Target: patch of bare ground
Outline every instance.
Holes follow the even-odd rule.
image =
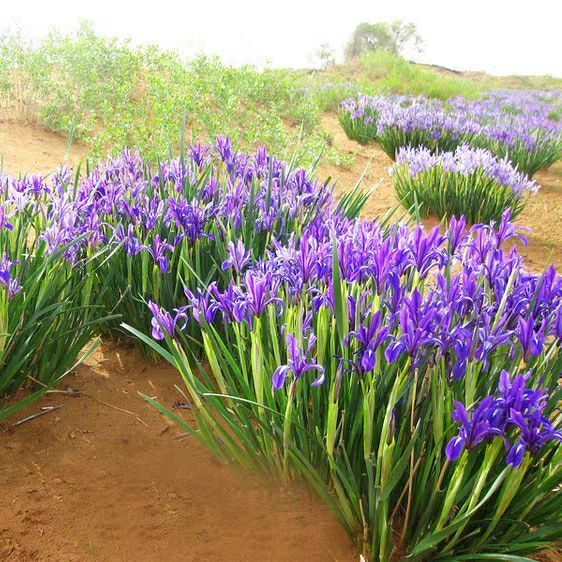
[[[30,123],[7,120],[8,121],[0,121],[0,157],[2,164],[0,171],[15,176],[26,173],[32,173],[45,175],[51,172],[63,163],[67,150],[67,139],[60,135]],[[76,163],[85,157],[87,153],[87,147],[78,143],[74,143],[65,162],[70,165]]]
[[[179,430],[137,395],[139,391],[155,397],[168,407],[182,398],[174,385],[179,383],[177,372],[165,364],[147,366],[136,352],[108,343],[96,351],[64,384],[82,393],[80,397],[52,394],[16,415],[19,420],[46,406],[64,404],[63,408],[14,428],[12,419],[0,426],[0,559],[9,561],[148,560],[327,560],[350,561],[358,558],[350,541],[324,505],[310,493],[295,487],[282,487],[220,465],[191,437],[181,437]],[[174,410],[188,420],[189,410]]]

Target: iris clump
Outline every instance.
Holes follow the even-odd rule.
[[[192,145],[177,158],[161,162],[154,168],[136,152],[127,151],[93,167],[82,177],[65,167],[49,177],[0,178],[0,285],[2,313],[0,320],[4,369],[0,378],[0,397],[12,393],[24,383],[49,384],[67,371],[91,336],[101,333],[123,338],[120,323],[124,321],[143,332],[155,329],[147,302],[153,301],[168,309],[188,302],[186,295],[196,293],[199,283],[216,283],[221,288],[251,260],[261,257],[274,239],[280,243],[299,231],[314,217],[327,217],[334,213],[353,216],[359,212],[362,202],[360,191],[337,202],[330,187],[312,179],[306,171],[273,158],[262,146],[249,156],[234,149],[228,136],[220,136],[214,146]],[[133,340],[150,359],[155,353],[137,338]],[[203,348],[198,328],[191,331],[195,348]],[[27,347],[18,344],[25,340]]]
[[[540,169],[549,167],[560,158],[562,147],[562,130],[560,122],[556,117],[562,103],[562,98],[555,92],[528,91],[516,92],[492,92],[475,101],[456,98],[444,101],[417,96],[381,96],[372,98],[361,95],[342,102],[340,120],[348,136],[363,141],[376,140],[387,154],[394,159],[400,147],[416,148],[424,145],[433,152],[452,151],[463,143],[489,150],[499,158],[506,158],[520,171],[531,177]]]
[[[363,145],[376,138],[377,125],[377,121],[379,114],[379,99],[358,93],[357,97],[344,100],[341,104],[338,113],[339,120],[348,138],[359,142]]]
[[[170,313],[176,330],[162,330],[160,344],[150,343],[180,371],[193,407],[193,422],[184,421],[146,397],[222,460],[287,479],[306,479],[330,508],[369,560],[455,560],[521,557],[562,539],[562,469],[561,396],[562,279],[551,266],[541,275],[529,274],[515,249],[506,249],[512,239],[522,237],[506,211],[496,224],[467,227],[465,218],[451,219],[446,232],[337,217],[315,219],[283,243],[274,243],[264,259],[245,262],[224,289],[213,286]],[[184,325],[196,323],[202,331],[208,368],[193,360]]]
[[[0,177],[0,399],[22,387],[35,388],[34,392],[21,401],[0,409],[0,419],[11,414],[55,385],[94,349],[98,342],[89,343],[98,332],[103,321],[108,319],[102,308],[95,303],[103,294],[105,288],[93,284],[92,277],[95,273],[95,262],[102,259],[104,251],[91,245],[79,256],[75,247],[84,240],[79,236],[62,241],[56,250],[48,251],[49,240],[64,204],[62,199],[55,204],[41,177],[36,176],[17,178]]]
[[[506,209],[511,209],[511,217],[515,218],[522,211],[529,196],[538,192],[538,185],[524,174],[517,171],[506,158],[500,160],[487,150],[471,148],[467,145],[462,145],[453,152],[441,152],[436,155],[423,146],[416,149],[404,148],[399,149],[396,155],[396,161],[390,172],[393,178],[397,196],[406,208],[412,208],[417,205],[420,215],[424,217],[433,214],[440,218],[463,215],[472,224],[501,220],[502,215]]]

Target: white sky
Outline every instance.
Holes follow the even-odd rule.
[[[380,3],[373,0],[277,0],[151,0],[147,1],[87,0],[82,7],[79,0],[1,0],[0,30],[19,26],[26,37],[39,37],[54,25],[64,31],[73,29],[84,19],[91,21],[98,32],[111,36],[129,37],[136,43],[155,43],[163,47],[174,49],[188,57],[200,52],[218,54],[226,63],[300,67],[312,65],[316,51],[321,43],[327,42],[340,51],[354,28],[361,21],[373,22],[399,19],[414,22],[425,41],[425,52],[417,60],[464,70],[483,70],[496,74],[548,74],[562,78],[562,0],[386,0]]]

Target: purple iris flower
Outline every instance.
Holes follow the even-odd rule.
[[[125,233],[123,225],[119,224],[115,229],[115,240],[118,244],[122,242],[128,256],[134,256],[141,252],[147,246],[142,245],[137,237],[134,233],[134,228],[132,224],[128,224],[127,233]]]
[[[10,231],[13,229],[13,225],[9,222],[8,221],[8,213],[6,212],[5,205],[3,204],[1,205],[0,206],[0,230],[5,229]]]
[[[19,261],[13,261],[8,259],[5,250],[0,261],[0,285],[4,286],[6,290],[8,299],[12,299],[22,288],[22,287],[17,278],[11,276],[11,270],[13,266],[19,263]]]
[[[439,226],[434,227],[426,236],[423,225],[418,225],[414,231],[412,250],[412,255],[415,267],[419,271],[421,278],[425,278],[433,266],[438,265],[443,265],[445,256],[443,251],[440,247],[446,237],[439,234]]]
[[[199,142],[189,147],[188,154],[189,158],[194,162],[196,166],[200,169],[204,167],[208,160],[208,155],[210,151],[210,148],[202,145]]]
[[[520,412],[531,411],[537,409],[541,410],[545,408],[548,395],[547,389],[536,389],[527,388],[526,385],[532,373],[531,371],[525,374],[520,373],[516,375],[512,379],[507,371],[503,370],[500,376],[498,387],[500,397],[500,401],[507,412],[514,410]]]
[[[242,321],[244,318],[243,309],[240,308],[239,301],[244,298],[239,287],[234,285],[234,282],[231,280],[227,288],[224,292],[219,291],[215,283],[213,285],[211,291],[213,297],[216,303],[217,310],[221,313],[223,321],[226,322]]]
[[[10,301],[23,287],[20,283],[18,278],[14,278],[9,281],[9,282],[7,286],[7,296]]]
[[[275,293],[275,288],[271,274],[264,274],[260,275],[255,272],[247,271],[245,277],[245,285],[247,290],[245,307],[253,316],[260,316],[267,306],[269,304],[273,302],[283,306],[283,300],[278,297],[270,296]]]
[[[272,384],[275,390],[279,390],[283,387],[286,377],[292,372],[295,381],[307,372],[313,370],[318,372],[318,377],[312,382],[312,386],[318,386],[324,382],[325,369],[322,366],[314,362],[311,358],[312,352],[316,342],[316,338],[313,334],[308,337],[308,344],[306,350],[300,348],[294,335],[289,333],[286,338],[288,359],[286,364],[278,367],[272,375]]]
[[[462,216],[458,219],[453,216],[449,222],[447,234],[449,245],[449,251],[451,256],[455,254],[457,250],[461,247],[466,240],[466,220],[464,216]]]
[[[233,268],[239,276],[242,271],[251,260],[251,252],[246,250],[243,242],[240,238],[235,245],[233,241],[230,241],[227,246],[228,257],[221,265],[222,270],[225,270]]]
[[[469,418],[468,413],[463,404],[454,400],[455,408],[452,414],[453,420],[460,425],[458,435],[452,438],[446,446],[446,455],[449,461],[453,461],[459,458],[464,449],[470,450],[483,441],[487,441],[496,436],[504,437],[503,432],[499,429],[491,424],[489,420],[490,411],[494,404],[494,399],[491,395],[482,400]]]
[[[195,294],[187,288],[183,290],[188,300],[188,305],[191,309],[194,318],[200,325],[204,322],[212,323],[219,308],[218,304],[213,297],[216,292],[216,283],[213,282],[202,291],[200,287],[197,290],[197,294]]]
[[[175,249],[172,245],[165,240],[162,240],[159,235],[156,235],[152,243],[150,248],[148,250],[152,257],[154,261],[159,267],[162,273],[167,273],[169,268],[169,261],[166,252],[171,252]]]
[[[501,220],[495,232],[497,247],[501,247],[506,241],[517,237],[523,245],[527,245],[527,239],[520,233],[523,231],[530,230],[526,228],[517,226],[511,221],[511,209],[506,209],[502,214]]]
[[[232,163],[233,156],[230,138],[227,136],[218,136],[216,140],[216,147],[217,151],[224,162],[228,164]]]
[[[541,409],[537,409],[531,414],[526,416],[517,411],[512,408],[508,422],[519,429],[521,433],[519,440],[511,447],[506,458],[506,463],[514,468],[519,466],[523,460],[524,456],[527,451],[532,455],[536,455],[540,450],[548,441],[555,440],[562,441],[562,431],[555,431],[549,420],[543,417]]]
[[[12,267],[17,263],[13,261],[8,259],[5,251],[4,251],[1,258],[0,263],[0,284],[7,287],[10,281],[11,276],[10,272]]]
[[[537,331],[535,328],[535,321],[533,317],[531,317],[527,320],[519,316],[516,332],[519,341],[523,352],[523,357],[526,363],[533,356],[537,356],[541,354],[546,339],[544,323]]]
[[[454,344],[453,344],[456,357],[454,358],[456,359],[452,368],[452,375],[454,380],[458,380],[462,378],[466,371],[467,365],[471,355],[472,349],[472,337],[470,332],[466,330],[459,330],[455,338]]]
[[[175,330],[178,319],[178,317],[174,318],[171,314],[160,307],[154,301],[149,301],[148,305],[153,315],[151,322],[152,328],[152,337],[157,340],[164,340],[166,332],[172,339],[175,335]],[[185,314],[180,313],[180,317],[185,320],[186,319]]]
[[[442,341],[436,337],[439,333],[438,328],[441,321],[438,306],[428,301],[423,302],[422,295],[416,287],[410,297],[404,297],[399,315],[399,323],[402,333],[401,337],[390,343],[385,352],[385,359],[392,364],[405,351],[412,359],[412,366],[417,367],[422,359],[421,350],[428,347],[443,348]]]
[[[376,360],[376,351],[389,336],[390,326],[382,326],[382,316],[379,310],[372,317],[367,326],[360,324],[356,331],[351,331],[346,337],[345,342],[348,346],[352,339],[356,339],[360,345],[358,352],[358,361],[354,364],[358,373],[370,372],[374,369]]]

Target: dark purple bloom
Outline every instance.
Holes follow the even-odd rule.
[[[13,225],[9,222],[8,221],[8,214],[5,209],[5,205],[3,204],[1,205],[0,206],[0,230],[5,229],[10,231],[13,229]]]
[[[527,362],[531,356],[537,356],[541,354],[546,339],[545,332],[545,326],[541,325],[537,330],[535,327],[535,320],[531,317],[527,320],[519,316],[516,334],[522,347],[524,360]]]
[[[454,255],[457,250],[461,246],[463,242],[466,238],[466,220],[464,216],[462,216],[458,219],[453,216],[449,222],[447,233],[447,236],[449,244],[449,251],[451,255]]]
[[[555,440],[562,441],[562,431],[555,431],[549,420],[544,417],[540,409],[536,409],[529,415],[524,415],[512,408],[508,422],[519,429],[521,433],[519,440],[511,447],[506,458],[506,463],[515,468],[520,465],[527,450],[532,455],[536,455],[540,450],[548,441]]]
[[[250,312],[252,316],[260,316],[269,303],[274,302],[282,306],[284,302],[279,297],[272,296],[273,282],[272,278],[270,274],[260,275],[255,272],[247,271],[245,277],[245,284],[247,291],[246,295],[245,308]]]
[[[125,233],[123,225],[119,224],[115,230],[115,240],[118,244],[122,242],[128,256],[134,256],[141,252],[142,250],[147,248],[141,244],[138,238],[134,233],[134,228],[132,224],[128,225],[127,233]]]
[[[399,324],[402,334],[399,338],[395,339],[386,349],[385,356],[388,362],[393,363],[402,352],[407,352],[412,359],[412,366],[417,367],[422,358],[421,351],[432,347],[441,348],[444,343],[437,337],[442,319],[439,312],[438,306],[430,302],[423,302],[422,295],[416,287],[411,295],[403,298],[402,305],[399,315]]]
[[[355,363],[356,370],[360,373],[372,371],[374,369],[376,360],[376,351],[384,341],[388,338],[390,326],[382,326],[382,316],[379,310],[370,319],[368,326],[360,324],[356,331],[351,331],[346,338],[346,343],[349,344],[353,338],[359,343],[358,356],[358,362]]]
[[[165,337],[166,332],[170,337],[174,337],[175,334],[176,320],[170,313],[161,308],[153,301],[149,301],[148,305],[153,315],[151,322],[152,328],[152,337],[157,340],[163,340]]]
[[[212,323],[219,308],[218,304],[214,299],[214,295],[216,292],[216,283],[213,282],[202,291],[200,287],[197,290],[197,294],[195,294],[185,287],[184,292],[188,300],[188,305],[191,309],[194,318],[200,325],[204,322]]]
[[[230,138],[227,136],[218,136],[216,140],[216,147],[217,151],[225,163],[232,163],[233,156]]]
[[[7,293],[8,299],[12,299],[14,295],[22,289],[18,279],[14,277],[12,277],[11,270],[13,266],[19,263],[19,261],[13,261],[8,259],[5,250],[0,261],[0,285],[4,286]]]
[[[490,411],[493,406],[494,399],[491,395],[482,400],[472,414],[470,418],[464,406],[460,402],[454,401],[455,407],[452,416],[454,421],[460,425],[458,435],[452,438],[446,446],[446,455],[449,461],[453,461],[459,458],[464,449],[470,450],[482,442],[490,440],[496,436],[504,437],[503,432],[491,424],[489,420]]]
[[[167,252],[172,252],[174,248],[172,245],[165,240],[162,240],[157,234],[152,243],[150,248],[148,250],[152,257],[154,261],[159,267],[162,273],[167,273],[169,268],[169,261],[166,255]]]
[[[10,280],[10,273],[11,269],[17,262],[12,261],[8,259],[5,251],[4,251],[1,258],[0,263],[0,282],[3,286],[7,287]]]
[[[420,225],[415,228],[413,237],[412,252],[413,261],[416,268],[419,271],[421,278],[425,278],[433,266],[444,264],[444,255],[443,251],[440,247],[445,238],[439,232],[439,226],[434,227],[426,236],[423,225]]]
[[[188,155],[198,168],[204,167],[208,160],[208,155],[210,151],[210,147],[204,146],[199,143],[190,146],[188,151]]]

